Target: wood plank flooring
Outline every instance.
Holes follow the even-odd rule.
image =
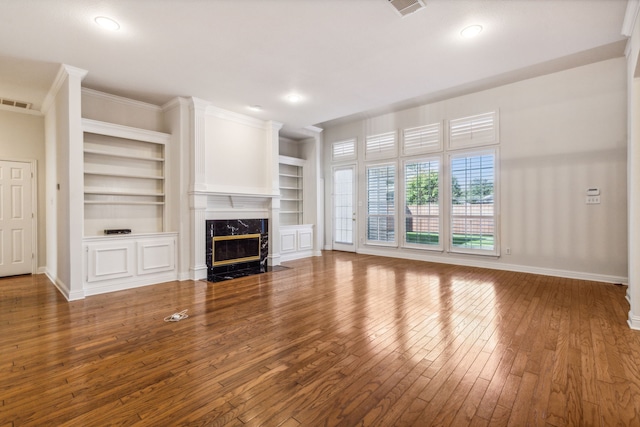
[[[66,302],[43,275],[0,279],[0,426],[103,426],[107,425],[188,426],[472,426],[640,426],[640,332],[629,329],[626,322],[629,307],[624,297],[626,288],[609,284],[325,251],[323,256],[286,263],[291,269],[214,284],[201,281],[173,282]],[[179,322],[163,322],[164,317],[187,308],[189,317]]]

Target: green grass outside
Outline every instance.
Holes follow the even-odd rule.
[[[487,235],[471,235],[453,234],[453,245],[459,247],[490,249],[494,249],[494,240],[493,236]],[[439,237],[437,233],[419,232],[406,232],[406,242],[409,243],[421,244],[436,245],[439,243]]]

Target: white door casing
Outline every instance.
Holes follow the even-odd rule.
[[[0,160],[0,277],[33,273],[33,229],[34,225],[32,193],[32,172],[31,163],[25,162]]]

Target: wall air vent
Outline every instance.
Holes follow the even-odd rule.
[[[0,105],[12,107],[29,110],[31,107],[31,103],[29,103],[13,100],[2,98],[0,98]]]
[[[387,0],[401,16],[405,16],[409,14],[413,13],[424,8],[425,7],[424,0]]]

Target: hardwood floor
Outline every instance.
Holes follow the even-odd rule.
[[[221,283],[175,282],[101,295],[68,303],[42,275],[0,279],[0,426],[92,426],[119,425],[294,426],[339,425],[413,426],[450,425],[461,426],[540,425],[545,426],[640,425],[640,332],[628,329],[625,287],[608,284],[325,251],[324,256],[286,263],[291,269]],[[187,308],[189,317],[179,322],[163,322],[164,317]]]

